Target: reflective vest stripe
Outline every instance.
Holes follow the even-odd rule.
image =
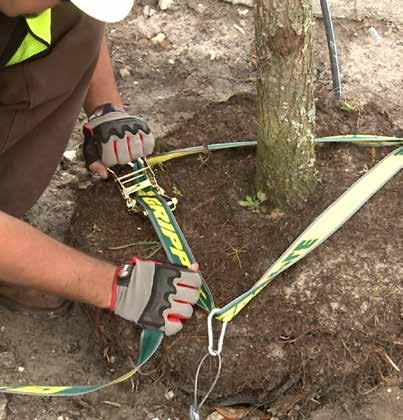
[[[40,54],[41,54],[48,50],[51,44],[51,9],[47,9],[38,16],[30,18],[26,18],[26,22],[28,27],[28,32],[20,46],[5,66],[9,66],[20,63]]]

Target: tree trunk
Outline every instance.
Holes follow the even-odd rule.
[[[298,207],[306,199],[313,187],[316,178],[313,136],[312,132],[315,118],[312,84],[312,52],[311,45],[312,11],[311,0],[257,0],[256,31],[256,39],[258,74],[257,83],[258,112],[257,179],[257,190],[265,192],[273,203],[283,209],[290,207]]]

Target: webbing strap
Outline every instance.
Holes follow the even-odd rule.
[[[392,152],[357,181],[319,216],[307,228],[275,262],[255,284],[252,288],[220,309],[216,309],[218,314],[216,318],[222,321],[228,322],[234,319],[237,314],[279,274],[299,261],[320,245],[342,226],[349,219],[386,183],[403,168],[403,146]]]
[[[170,263],[182,265],[188,267],[196,261],[184,236],[170,208],[162,197],[158,194],[146,195],[148,196],[140,195],[137,197],[137,201],[145,210],[158,236]],[[200,291],[200,298],[197,305],[208,312],[215,308],[212,294],[206,282],[202,279],[203,282]]]
[[[163,336],[161,333],[155,334],[153,332],[143,331],[141,339],[141,346],[144,352],[140,353],[138,365],[134,369],[112,381],[105,384],[97,385],[84,385],[62,386],[49,386],[27,385],[12,386],[8,387],[4,386],[0,386],[0,393],[37,396],[69,397],[82,395],[98,391],[107,387],[121,383],[133,377],[149,360],[158,348],[162,340]]]
[[[154,155],[148,158],[147,162],[150,166],[154,166],[176,158],[188,156],[201,153],[227,149],[249,147],[255,147],[257,144],[256,140],[246,140],[242,141],[211,144],[204,146],[196,146],[179,149]],[[397,146],[403,143],[403,138],[372,135],[365,135],[356,134],[352,135],[335,136],[315,138],[314,143],[319,145],[329,143],[349,143],[361,146],[372,146],[376,147],[385,146]]]
[[[304,257],[326,240],[356,212],[387,182],[403,168],[403,146],[391,153],[369,171],[354,184],[314,221],[266,272],[252,288],[223,307],[214,309],[218,319],[225,321],[231,320],[261,291],[279,274]],[[137,373],[148,361],[158,349],[162,342],[164,335],[158,331],[144,330],[141,337],[138,365],[134,369],[114,380],[102,385],[64,386],[45,386],[23,385],[8,387],[0,386],[0,393],[46,396],[75,396],[90,393],[126,381]],[[184,250],[189,251],[188,260],[193,263],[194,258],[165,200],[156,193],[146,191],[141,194],[137,194],[137,199],[146,211],[161,240],[165,250],[169,252],[172,245],[172,236],[164,233],[162,229],[168,229],[167,222],[178,234],[179,240],[183,240],[182,246]],[[146,203],[143,197],[152,197],[157,200],[172,217],[168,222],[159,216],[157,201]],[[212,299],[203,301],[203,297],[199,302],[200,306],[209,311],[215,307]],[[208,285],[204,283],[206,295],[211,295]],[[241,147],[236,143],[230,143],[230,147]],[[179,156],[174,152],[169,159]],[[220,144],[219,149],[225,148],[225,144]],[[204,150],[203,146],[200,151],[194,153],[199,153]],[[167,258],[173,262],[172,256]],[[164,154],[165,161],[168,155]]]

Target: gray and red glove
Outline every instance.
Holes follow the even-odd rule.
[[[199,289],[202,283],[201,277],[197,272],[189,270],[184,267],[133,258],[131,262],[116,270],[110,309],[116,314],[127,320],[131,321],[145,329],[157,329],[163,332],[168,336],[178,333],[183,328],[182,321],[190,318],[193,313],[193,305],[197,303],[200,294]]]
[[[109,167],[118,164],[126,164],[137,159],[148,155],[153,152],[155,141],[150,129],[144,120],[138,117],[129,115],[122,109],[112,104],[104,104],[97,108],[89,117],[88,122],[83,127],[84,141],[83,153],[87,169],[93,163],[100,160],[105,166]]]

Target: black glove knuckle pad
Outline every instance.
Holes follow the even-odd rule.
[[[119,138],[124,138],[126,132],[129,132],[133,134],[137,134],[141,130],[146,134],[150,134],[150,130],[146,124],[139,119],[129,118],[122,118],[124,119],[113,120],[115,121],[106,122],[94,128],[94,134],[100,138],[104,144],[110,140],[111,136],[115,136]]]
[[[149,328],[159,329],[165,325],[165,321],[163,316],[163,312],[171,307],[169,300],[170,295],[176,295],[177,291],[174,283],[175,279],[179,278],[181,275],[180,271],[165,265],[156,265],[155,268],[151,297],[146,306],[139,320],[139,324]],[[154,316],[158,314],[158,320]]]

